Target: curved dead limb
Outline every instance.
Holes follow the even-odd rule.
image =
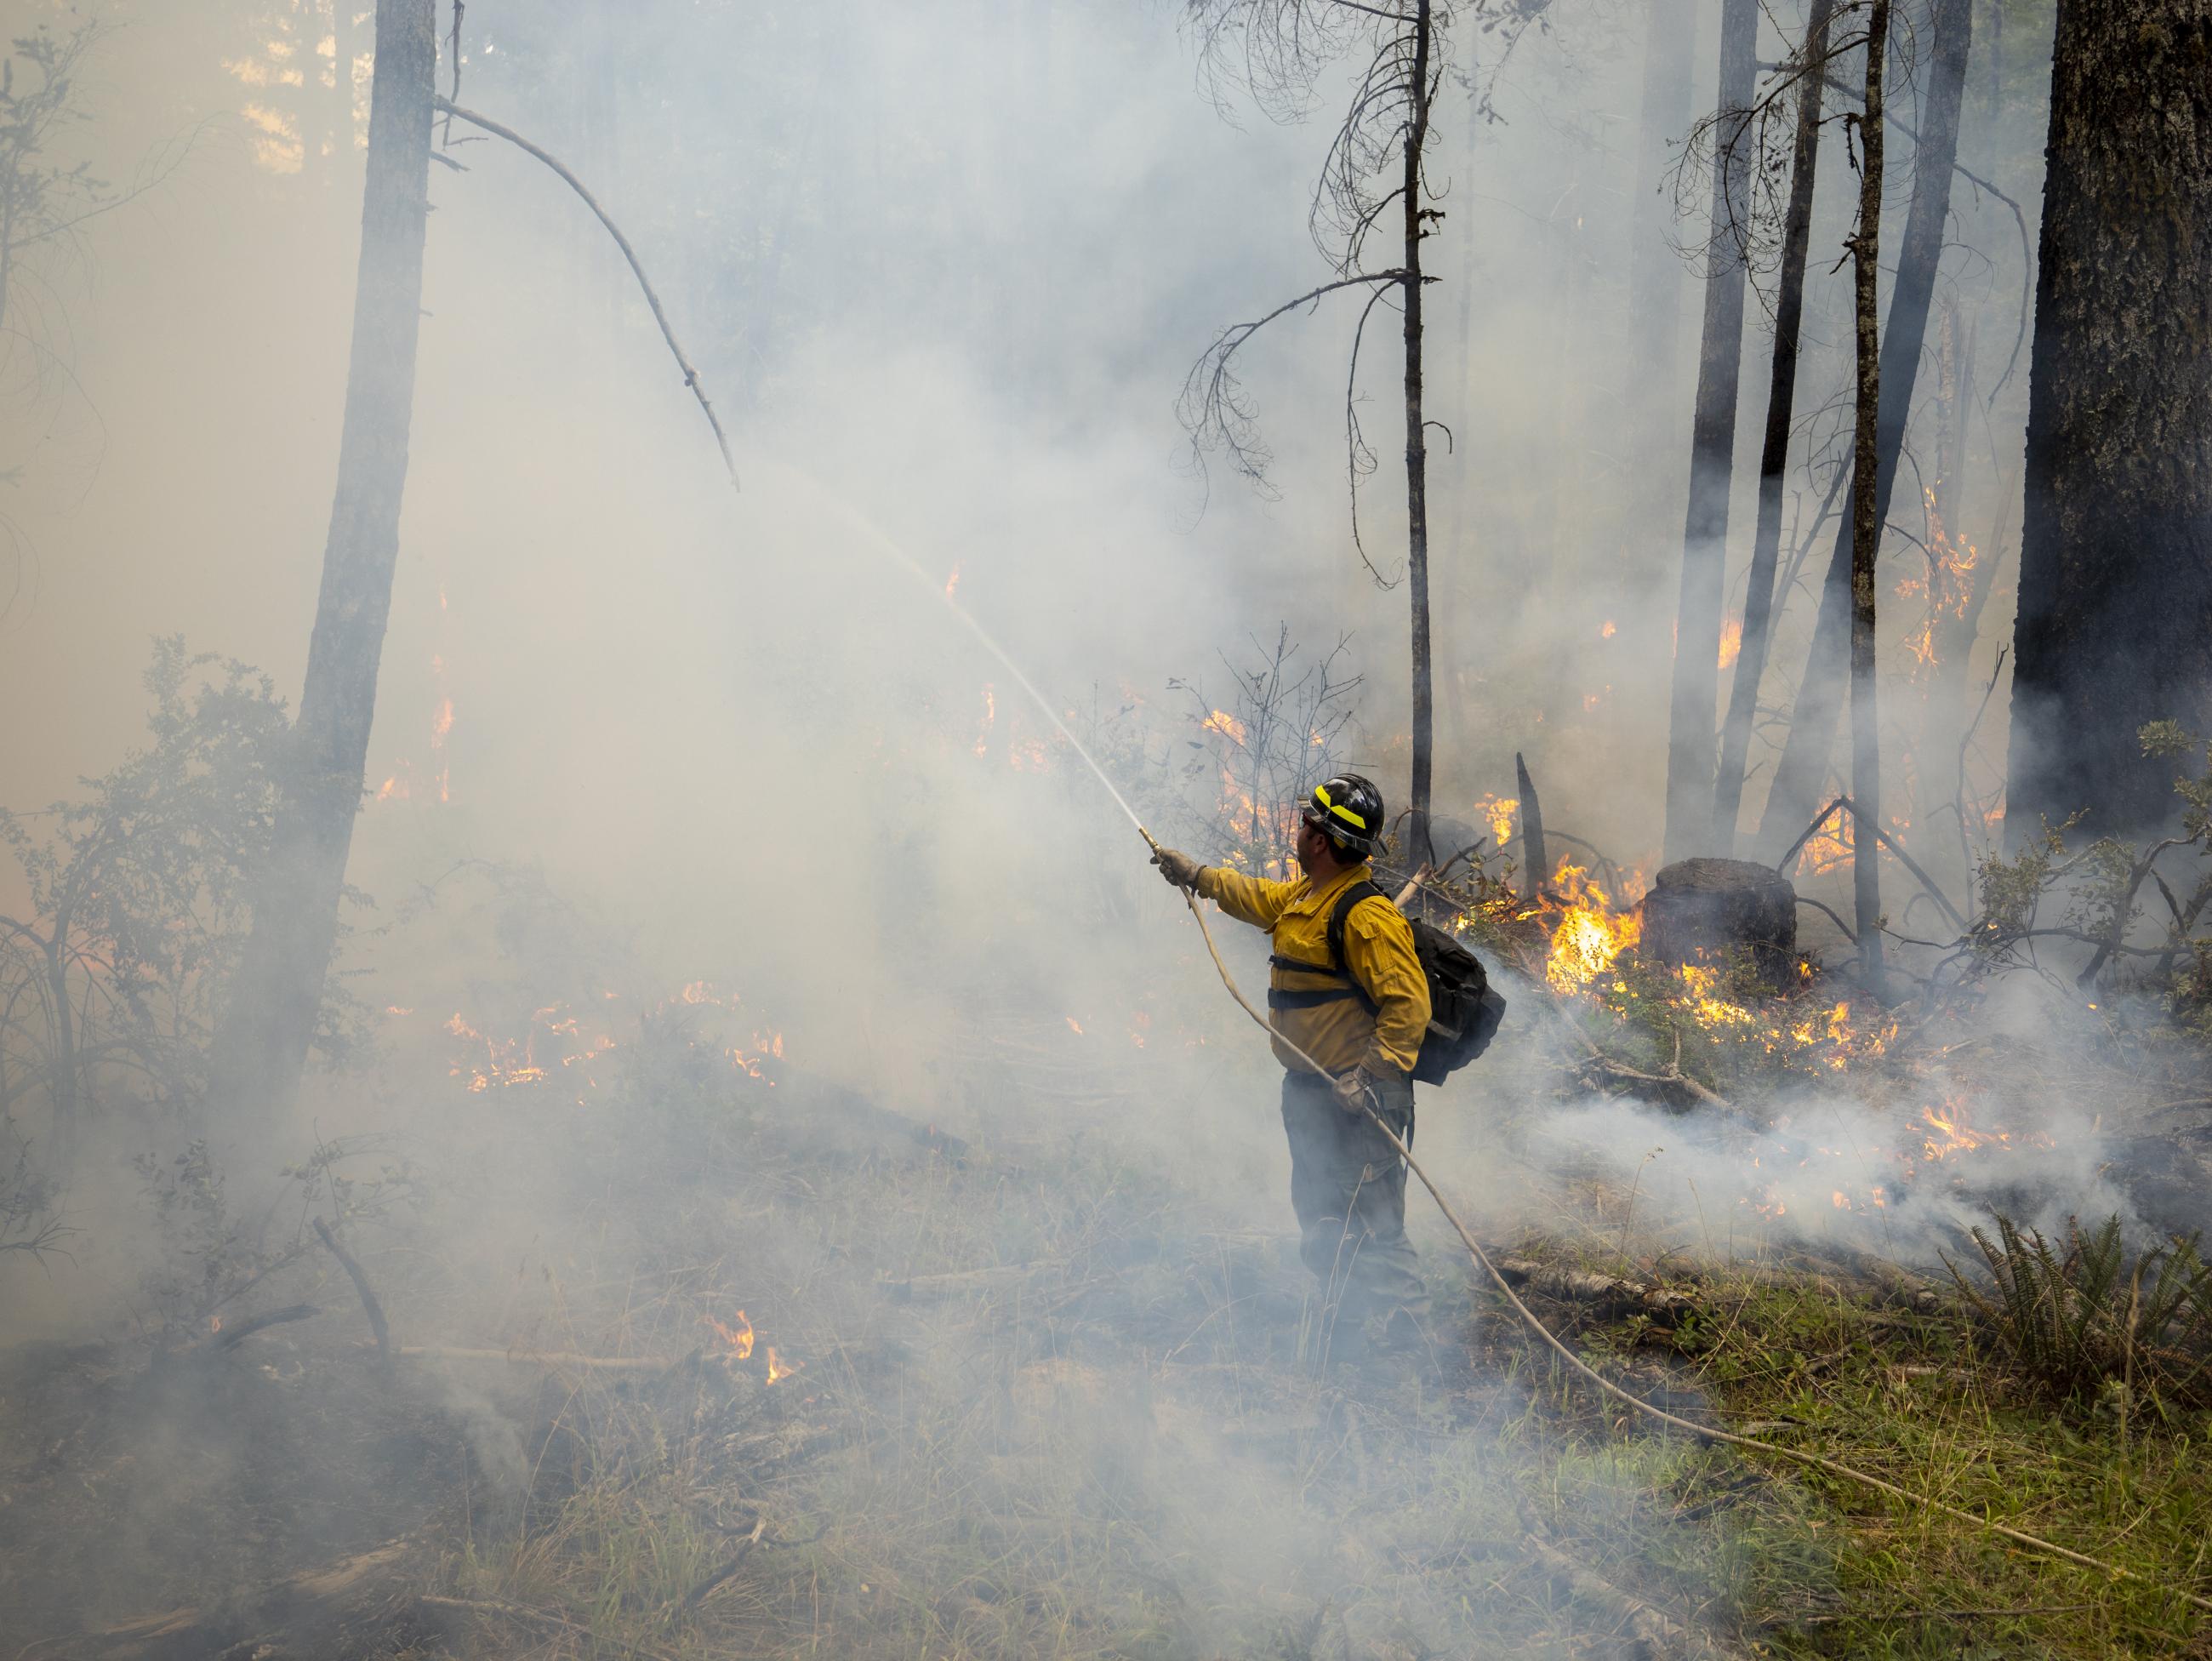
[[[1408,274],[1401,269],[1351,275],[1326,283],[1278,307],[1254,321],[1231,326],[1221,332],[1190,370],[1178,401],[1178,414],[1191,437],[1193,453],[1202,460],[1204,452],[1217,444],[1228,453],[1232,467],[1255,485],[1267,490],[1267,468],[1273,457],[1254,435],[1255,416],[1240,399],[1238,384],[1230,367],[1235,355],[1251,337],[1274,319],[1334,292],[1368,284],[1403,284]]]
[[[509,142],[549,167],[569,186],[597,217],[616,243],[635,276],[666,344],[712,430],[733,489],[740,486],[729,441],[704,388],[697,368],[691,363],[675,337],[660,300],[628,239],[591,192],[568,167],[546,150],[497,121],[459,106],[445,96],[433,94],[434,107]]]
[[[388,1366],[392,1357],[387,1323],[380,1304],[360,1265],[340,1244],[319,1216],[312,1220],[314,1232],[345,1270],[363,1305],[375,1340],[380,1360]]]
[[[2212,1598],[2057,1543],[1819,1455],[1771,1443],[1681,1418],[1646,1401],[1596,1372],[1534,1314],[1484,1250],[1409,1147],[1369,1104],[1369,1116],[1431,1196],[1474,1262],[1516,1315],[1576,1377],[1638,1414],[1698,1440],[1778,1457],[1971,1524],[2027,1548],[2096,1571],[2113,1580],[2125,1579],[2174,1596],[2198,1608],[2212,1612]],[[1245,997],[1226,970],[1194,893],[1183,894],[1225,989],[1244,1013],[1316,1072],[1327,1073],[1314,1059],[1282,1035]]]

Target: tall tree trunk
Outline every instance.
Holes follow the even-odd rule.
[[[1425,424],[1423,413],[1421,243],[1427,232],[1421,171],[1429,127],[1431,99],[1431,0],[1419,0],[1415,21],[1415,49],[1402,184],[1404,262],[1404,378],[1409,533],[1408,581],[1411,624],[1412,737],[1409,843],[1418,859],[1434,861],[1429,827],[1433,761],[1433,717],[1426,487]]]
[[[306,676],[266,866],[255,880],[252,927],[229,990],[212,1056],[214,1100],[241,1132],[266,1127],[296,1089],[320,1007],[356,814],[360,804],[380,653],[387,624],[406,465],[421,303],[435,47],[433,0],[378,0],[362,246],[336,490]]]
[[[1859,222],[1850,246],[1854,264],[1856,392],[1851,524],[1850,692],[1852,746],[1854,928],[1858,938],[1863,979],[1879,994],[1882,960],[1877,829],[1881,822],[1875,635],[1875,565],[1884,519],[1876,490],[1881,377],[1878,307],[1879,255],[1884,141],[1882,98],[1891,0],[1872,0],[1869,21],[1863,119],[1860,125],[1862,173]]]
[[[1664,453],[1658,419],[1662,411],[1672,408],[1677,373],[1683,276],[1680,259],[1673,245],[1674,202],[1668,184],[1674,146],[1679,146],[1691,121],[1692,58],[1698,29],[1694,0],[1644,0],[1646,30],[1638,143],[1638,196],[1632,216],[1628,313],[1634,453]]]
[[[2170,761],[2142,757],[2136,735],[2144,722],[2171,718],[2203,729],[2212,671],[2212,0],[2061,0],[2057,8],[2028,422],[2007,830],[2014,843],[2084,809],[2091,832],[2126,834],[2150,828],[2176,811]]]
[[[1733,854],[1748,746],[1767,650],[1782,520],[1783,490],[1792,423],[1824,81],[1833,0],[1813,0],[1801,56],[1805,70],[1800,82],[1790,198],[1785,213],[1766,420],[1759,477],[1756,526],[1740,648],[1723,735],[1714,800],[1711,845],[1716,854]]]
[[[1879,414],[1875,498],[1879,524],[1887,521],[1944,236],[1957,147],[1959,117],[1971,41],[1971,0],[1933,0],[1929,21],[1934,36],[1917,149],[1914,155],[1912,198],[1899,251],[1879,375],[1885,394]],[[1820,608],[1787,741],[1768,795],[1757,841],[1766,857],[1778,857],[1809,820],[1826,782],[1847,677],[1852,611],[1851,569],[1854,523],[1849,518],[1840,526],[1823,587]]]
[[[1756,75],[1757,0],[1723,0],[1714,143],[1714,179],[1699,372],[1692,428],[1688,495],[1669,711],[1665,859],[1668,863],[1706,851],[1711,833],[1715,779],[1715,721],[1733,451],[1741,358],[1750,176],[1757,162],[1751,155],[1750,108]]]

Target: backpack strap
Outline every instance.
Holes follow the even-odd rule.
[[[1331,970],[1348,982],[1355,995],[1370,1018],[1379,1013],[1380,1005],[1350,971],[1345,955],[1345,939],[1347,917],[1354,908],[1370,898],[1389,899],[1381,888],[1371,880],[1364,880],[1347,886],[1334,903],[1327,927],[1326,936]]]
[[[1349,970],[1343,954],[1346,917],[1356,905],[1370,897],[1388,897],[1374,882],[1365,880],[1349,885],[1334,902],[1325,933],[1330,961],[1322,964],[1271,953],[1270,966],[1283,970],[1335,979],[1342,985],[1310,990],[1291,990],[1270,987],[1267,1001],[1271,1009],[1301,1009],[1355,998],[1371,1018],[1379,1013],[1379,1005]]]

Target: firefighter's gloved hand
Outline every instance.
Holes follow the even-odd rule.
[[[1171,885],[1186,890],[1195,890],[1202,867],[1199,861],[1176,849],[1156,847],[1151,862],[1161,871],[1165,880]]]
[[[1333,1092],[1337,1105],[1348,1115],[1358,1116],[1365,1113],[1370,1093],[1364,1074],[1358,1068],[1354,1066],[1333,1079]]]

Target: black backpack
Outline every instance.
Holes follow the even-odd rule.
[[[1431,1015],[1411,1075],[1415,1081],[1435,1085],[1482,1055],[1504,1019],[1507,1001],[1491,985],[1479,960],[1454,938],[1420,918],[1410,919],[1416,954],[1431,993]],[[1383,890],[1370,880],[1350,885],[1336,900],[1326,928],[1330,962],[1320,965],[1277,955],[1270,959],[1277,966],[1310,974],[1331,976],[1346,983],[1347,990],[1305,994],[1270,992],[1270,1007],[1302,1007],[1351,995],[1373,1016],[1380,1007],[1345,966],[1344,941],[1346,917],[1356,905],[1371,897],[1389,901]]]

